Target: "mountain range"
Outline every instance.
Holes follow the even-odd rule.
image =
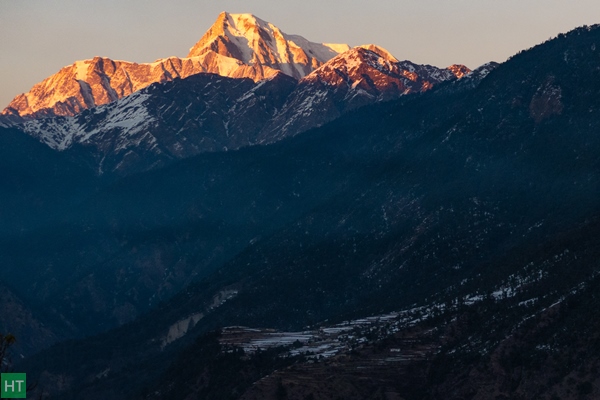
[[[105,104],[127,96],[153,83],[170,81],[176,78],[183,78],[200,73],[211,73],[234,78],[250,78],[257,81],[274,76],[280,71],[298,79],[303,77],[333,57],[349,49],[347,45],[313,43],[299,36],[287,35],[271,24],[249,14],[230,14],[223,11],[214,24],[184,58],[170,57],[147,64],[139,64],[100,57],[76,62],[36,85],[28,93],[17,96],[1,114],[9,116],[18,116],[26,119],[57,115],[72,116],[86,109]]]
[[[39,381],[38,393],[64,399],[331,399],[555,399],[593,399],[599,395],[598,270],[599,114],[598,26],[580,28],[522,52],[500,65],[491,62],[473,71],[459,65],[443,69],[400,61],[376,45],[349,47],[313,44],[248,14],[224,14],[190,52],[190,58],[214,54],[237,60],[246,76],[206,73],[154,83],[95,107],[81,107],[63,116],[53,106],[38,114],[7,108],[0,131],[0,165],[5,174],[0,200],[4,224],[0,228],[2,327],[24,337],[17,350],[25,357],[14,366]]]
[[[4,125],[18,124],[19,128],[53,148],[62,151],[76,147],[84,149],[88,163],[98,174],[113,173],[123,175],[167,165],[173,161],[208,151],[230,150],[257,144],[267,144],[321,125],[363,105],[392,99],[406,94],[427,91],[436,84],[469,75],[470,70],[460,64],[444,69],[398,60],[384,49],[372,44],[350,49],[349,45],[313,43],[297,35],[287,35],[273,25],[250,14],[221,13],[214,24],[191,50],[186,59],[168,58],[149,64],[137,64],[101,58],[76,62],[36,85],[28,93],[17,96],[1,114]],[[194,78],[180,82],[185,77]]]

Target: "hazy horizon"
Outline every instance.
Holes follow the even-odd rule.
[[[75,61],[100,56],[137,62],[149,62],[169,56],[184,57],[223,10],[233,13],[251,13],[272,23],[288,34],[298,34],[314,42],[347,43],[354,46],[371,42],[385,48],[398,58],[443,67],[458,63],[474,68],[488,61],[502,62],[512,55],[579,26],[600,22],[593,19],[600,15],[600,2],[588,0],[580,0],[575,4],[557,0],[507,1],[500,3],[492,0],[420,1],[400,1],[382,0],[366,3],[357,1],[338,1],[320,2],[312,0],[290,3],[257,0],[243,3],[231,0],[216,3],[180,0],[169,3],[169,7],[159,0],[132,0],[125,2],[110,0],[100,3],[89,0],[28,0],[22,1],[0,0],[0,34],[4,38],[0,45],[3,61],[0,65],[0,109],[4,108],[16,95],[28,91],[33,85]]]

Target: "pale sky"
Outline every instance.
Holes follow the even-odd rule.
[[[4,108],[14,96],[29,90],[31,86],[75,61],[100,56],[138,62],[149,62],[169,56],[186,56],[188,51],[211,25],[222,10],[232,13],[251,13],[277,26],[286,33],[300,35],[312,41],[357,45],[371,43],[384,47],[397,58],[444,67],[458,62],[474,68],[488,61],[504,61],[513,54],[581,25],[600,23],[600,0],[377,0],[365,1],[314,0],[278,1],[261,0],[247,1],[225,0],[220,1],[176,0],[0,0],[0,109]]]

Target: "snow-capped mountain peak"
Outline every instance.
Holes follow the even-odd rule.
[[[347,51],[350,47],[345,44],[324,44],[311,42],[299,35],[289,35],[281,31],[278,27],[251,14],[230,14],[223,11],[213,25],[195,46],[191,48],[188,57],[196,57],[211,51],[237,59],[248,65],[256,65],[269,66],[295,78],[300,79],[330,59],[342,52]]]
[[[303,79],[303,81],[319,81],[329,85],[339,86],[345,84],[353,89],[361,89],[375,97],[390,91],[395,97],[397,92],[406,94],[428,90],[435,84],[448,80],[462,77],[471,71],[463,65],[454,65],[444,70],[433,66],[416,64],[409,61],[400,61],[384,48],[371,44],[355,47],[335,57]]]
[[[381,57],[387,61],[394,62],[399,62],[399,60],[395,58],[392,54],[382,47],[378,46],[374,44],[364,44],[366,45],[361,45],[357,47],[362,48],[370,51],[376,54]]]
[[[341,52],[348,50],[350,46],[343,44],[323,44],[311,42],[300,36],[286,34],[274,25],[251,14],[231,14],[223,12],[185,58],[171,57],[141,64],[98,57],[89,60],[77,61],[37,84],[28,93],[17,95],[2,113],[7,121],[21,122],[25,120],[54,116],[73,116],[89,108],[105,104],[129,95],[154,83],[169,81],[200,73],[211,73],[234,78],[248,78],[257,81],[283,73],[297,79],[302,78]]]

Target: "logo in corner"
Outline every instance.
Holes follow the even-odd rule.
[[[5,399],[13,399],[26,398],[26,373],[2,373],[0,381],[1,387],[1,394],[0,398]]]

